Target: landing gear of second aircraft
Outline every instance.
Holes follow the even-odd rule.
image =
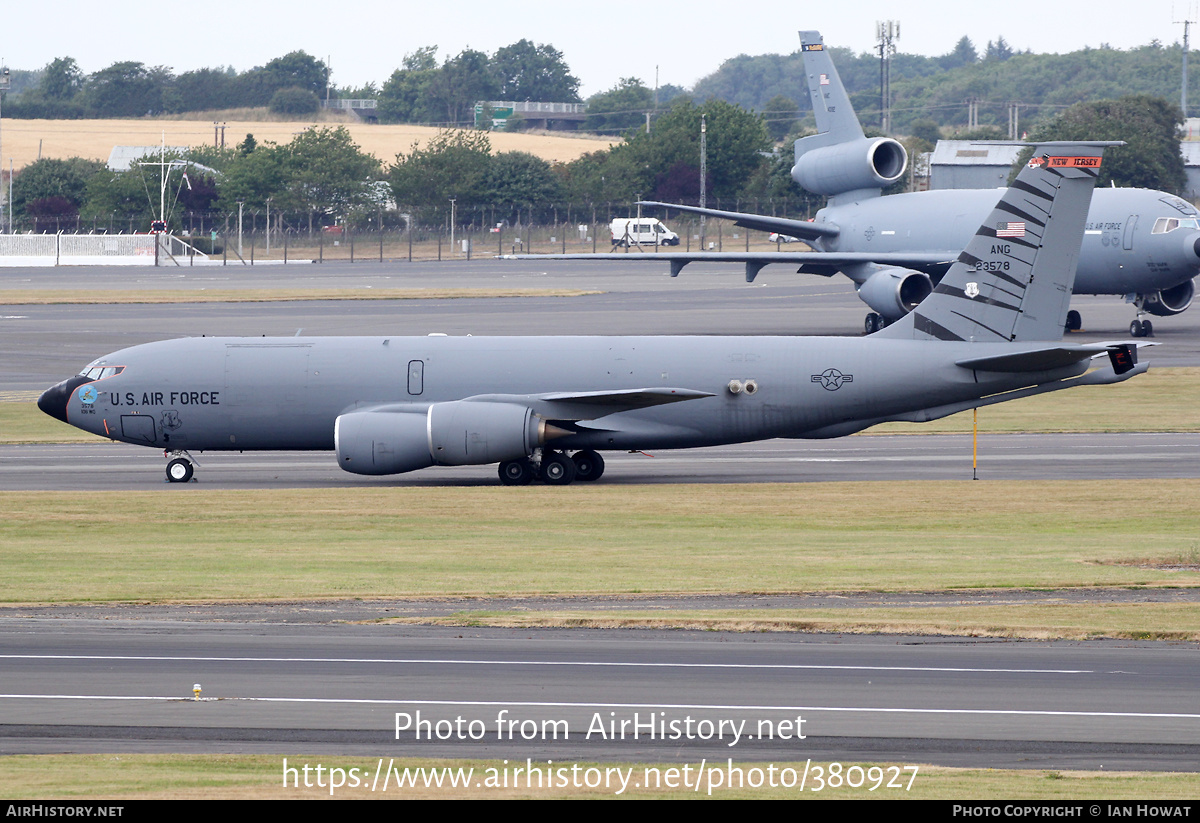
[[[1135,338],[1140,337],[1153,337],[1153,326],[1150,320],[1135,319],[1130,325],[1130,335]]]
[[[881,330],[890,324],[887,318],[875,312],[867,313],[864,323],[864,333],[868,335]]]

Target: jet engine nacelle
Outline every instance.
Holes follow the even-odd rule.
[[[435,465],[468,465],[492,463],[523,458],[529,455],[548,438],[568,433],[534,416],[528,407],[511,403],[466,400],[433,404],[427,411],[402,412],[382,411],[351,412],[338,417],[335,424],[335,446],[339,467],[354,473],[376,475],[403,473]]]
[[[907,164],[907,152],[902,144],[891,138],[864,138],[850,142],[810,149],[797,158],[791,172],[793,179],[806,190],[815,194],[834,195],[859,189],[882,188],[891,185],[903,175]]]
[[[421,412],[401,413],[363,411],[347,413],[338,417],[335,422],[335,448],[338,465],[348,472],[367,475],[382,475],[402,473],[432,466],[434,461],[429,449],[427,427],[427,415]]]
[[[883,268],[873,274],[858,287],[859,297],[876,312],[889,321],[898,320],[911,311],[933,291],[933,283],[927,275],[912,270],[900,268]]]
[[[528,407],[512,403],[488,402],[466,400],[434,404],[429,410],[429,448],[435,462],[444,465],[484,464],[523,458],[532,453],[542,439],[539,430],[544,422],[535,417]]]
[[[1177,315],[1188,309],[1195,294],[1194,280],[1188,280],[1173,287],[1147,295],[1143,306],[1146,311],[1154,315],[1162,317]]]

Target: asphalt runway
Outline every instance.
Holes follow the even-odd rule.
[[[300,606],[312,618],[297,625],[214,606],[189,606],[166,615],[132,606],[81,618],[70,608],[0,612],[0,751],[253,751],[344,755],[363,769],[380,757],[427,755],[605,760],[641,758],[697,764],[700,759],[886,761],[1004,768],[1200,769],[1196,702],[1197,644],[1008,642],[945,638],[848,637],[633,631],[502,631],[343,624],[338,612]],[[766,268],[754,284],[744,284],[740,266],[690,266],[674,280],[657,264],[593,264],[482,260],[436,264],[372,263],[187,269],[0,269],[0,391],[26,396],[79,371],[90,360],[124,346],[182,335],[461,334],[859,334],[865,309],[845,279],[796,275],[783,266]],[[163,483],[161,455],[151,449],[99,444],[0,447],[0,489],[153,490],[348,485],[495,484],[493,467],[430,470],[399,478],[363,478],[339,472],[328,454],[201,454],[197,484],[182,488]],[[970,437],[863,436],[823,442],[783,441],[653,455],[612,455],[604,483],[970,479]],[[981,438],[981,479],[1196,477],[1198,435],[986,435]],[[3,305],[3,289],[282,288],[500,287],[593,290],[601,294],[578,297],[134,305]],[[806,720],[804,740],[610,740],[581,737],[595,717],[629,720],[632,712],[775,727],[798,715]],[[1200,309],[1154,321],[1160,347],[1142,354],[1159,366],[1200,366]],[[478,719],[487,729],[481,740],[396,741],[394,714],[420,710],[426,720]],[[1114,297],[1081,297],[1085,331],[1072,341],[1126,339],[1133,309]],[[570,740],[497,740],[493,721],[506,708],[511,719],[567,720]],[[213,700],[187,701],[196,681]]]
[[[169,494],[193,488],[217,489],[359,487],[488,486],[499,484],[495,466],[436,467],[402,475],[371,478],[340,471],[330,452],[198,453],[195,480],[183,488],[165,481],[162,451],[125,444],[98,442],[94,444],[0,446],[0,490],[74,490],[79,492],[162,489]],[[645,453],[608,453],[602,485],[641,485],[661,483],[713,483],[972,480],[972,445],[970,435],[864,435],[825,441],[778,440],[719,447]],[[1132,434],[994,434],[979,437],[979,480],[1200,478],[1200,433],[1136,433]]]
[[[118,609],[105,620],[1,618],[0,752],[226,751],[324,757],[324,764],[375,769],[376,758],[438,756],[563,762],[633,760],[725,766],[726,760],[778,763],[815,760],[1008,768],[1200,770],[1200,720],[1193,694],[1196,648],[1190,643],[1045,643],[887,637],[810,636],[638,631],[485,630],[373,625],[207,623],[129,620]],[[200,684],[202,701],[191,700],[193,684]]]

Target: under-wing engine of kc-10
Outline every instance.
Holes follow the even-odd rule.
[[[735,225],[804,239],[814,252],[747,252],[596,255],[554,255],[578,259],[669,260],[673,277],[690,262],[745,262],[747,282],[769,263],[799,264],[799,271],[829,276],[841,271],[855,283],[860,298],[872,309],[864,323],[868,334],[904,316],[928,296],[1001,195],[999,189],[941,190],[881,196],[881,190],[903,177],[908,159],[903,145],[889,137],[866,138],[819,32],[800,32],[802,52],[818,133],[796,141],[792,177],[806,190],[829,197],[812,222],[656,202],[641,203],[732,220]],[[1151,335],[1152,325],[1143,315],[1171,316],[1187,310],[1195,293],[1193,279],[1200,271],[1200,213],[1186,201],[1158,190],[1101,188],[1095,192],[1087,218],[1074,293],[1123,295],[1134,302],[1138,313],[1129,330],[1134,337]],[[1077,311],[1069,312],[1065,328],[1078,331],[1082,321]],[[1004,222],[1020,219],[1018,215],[1006,215]]]
[[[847,435],[886,421],[927,421],[978,406],[1076,386],[1118,382],[1144,371],[1134,342],[1064,345],[1061,340],[1085,219],[1105,143],[1044,145],[972,237],[933,293],[915,311],[881,332],[862,338],[748,337],[480,337],[186,338],[138,345],[95,360],[79,374],[45,391],[38,401],[41,410],[88,432],[175,453],[167,466],[168,480],[185,482],[194,472],[189,450],[333,450],[340,468],[364,475],[397,474],[436,465],[497,464],[504,484],[598,479],[604,468],[601,451],[685,448],[782,438],[826,438]],[[997,221],[1022,228],[1018,234],[996,231]]]

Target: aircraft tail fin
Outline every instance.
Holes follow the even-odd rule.
[[[1061,340],[1073,287],[1088,208],[1105,147],[1122,143],[1090,142],[1042,143],[930,296],[912,312],[877,334],[883,337],[984,342]]]
[[[907,165],[907,153],[902,144],[889,137],[866,138],[819,31],[800,32],[803,61],[818,133],[798,140],[794,143],[795,161],[792,171],[792,178],[808,191],[829,196],[832,204],[840,198],[859,199],[879,196],[881,190],[900,179]]]
[[[828,134],[826,145],[861,139],[865,136],[845,88],[842,83],[820,33],[815,31],[801,31],[800,35],[802,56],[818,132],[822,135]]]

